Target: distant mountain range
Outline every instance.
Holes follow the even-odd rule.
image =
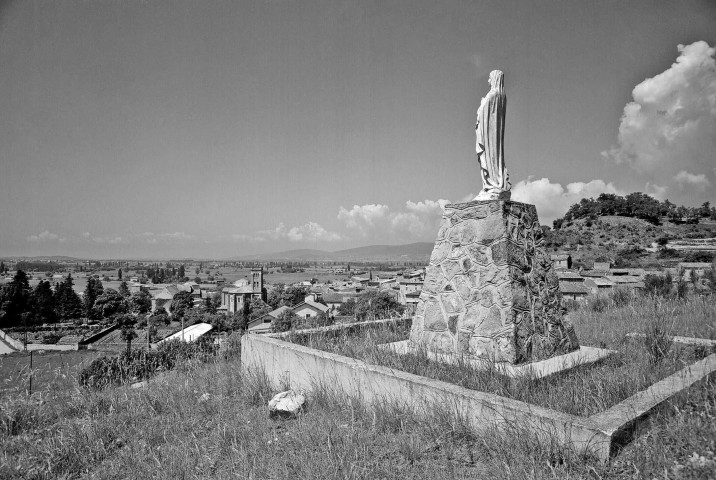
[[[391,261],[412,261],[427,262],[433,249],[433,243],[421,242],[401,245],[374,245],[330,252],[316,249],[301,249],[272,253],[233,257],[229,260],[286,261],[334,261],[339,262],[362,261],[369,262],[374,261],[378,262]]]

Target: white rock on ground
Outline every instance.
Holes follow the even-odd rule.
[[[305,403],[305,396],[298,392],[291,390],[276,394],[268,403],[270,417],[278,415],[283,416],[289,416],[296,415],[303,407]]]

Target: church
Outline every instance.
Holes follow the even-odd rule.
[[[243,279],[237,280],[232,286],[222,289],[221,296],[222,303],[218,310],[223,311],[228,314],[232,314],[243,310],[245,304],[253,299],[259,299],[265,302],[267,297],[263,282],[263,267],[251,268],[251,280]]]

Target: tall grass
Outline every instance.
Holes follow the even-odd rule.
[[[495,394],[577,415],[586,416],[601,412],[702,357],[703,353],[695,352],[692,348],[678,347],[665,350],[659,362],[653,361],[652,352],[641,343],[625,339],[609,347],[616,349],[615,354],[598,364],[578,367],[567,372],[544,379],[535,380],[527,376],[512,378],[502,375],[495,364],[487,363],[486,368],[477,369],[467,358],[457,358],[455,362],[450,364],[434,360],[422,346],[407,354],[400,354],[380,347],[379,345],[404,340],[407,333],[382,327],[353,334],[324,335],[317,334],[292,337],[293,341],[314,348],[362,360],[370,364],[380,365],[414,374],[455,384],[467,388]]]
[[[370,407],[325,385],[316,385],[309,395],[306,412],[294,420],[269,420],[266,403],[282,387],[270,384],[262,372],[243,373],[237,360],[218,360],[212,363],[192,366],[183,371],[173,371],[149,382],[147,389],[111,388],[98,392],[77,389],[54,397],[48,394],[7,398],[0,402],[0,478],[139,478],[356,479],[429,478],[433,479],[486,478],[547,479],[664,477],[711,478],[716,471],[712,445],[714,430],[711,420],[716,413],[716,387],[712,383],[688,397],[687,408],[658,415],[651,424],[655,435],[631,445],[609,465],[554,444],[538,442],[516,425],[506,432],[473,433],[465,422],[437,404],[420,415],[397,402],[381,402]]]

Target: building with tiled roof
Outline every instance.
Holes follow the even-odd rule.
[[[234,286],[222,288],[221,295],[222,303],[218,310],[231,314],[243,310],[245,304],[253,299],[260,299],[266,302],[266,292],[263,282],[263,267],[251,268],[251,282],[243,279],[236,282]]]
[[[590,292],[589,288],[584,285],[580,283],[574,282],[560,282],[560,291],[562,294],[563,299],[567,299],[578,300],[584,299]]]

